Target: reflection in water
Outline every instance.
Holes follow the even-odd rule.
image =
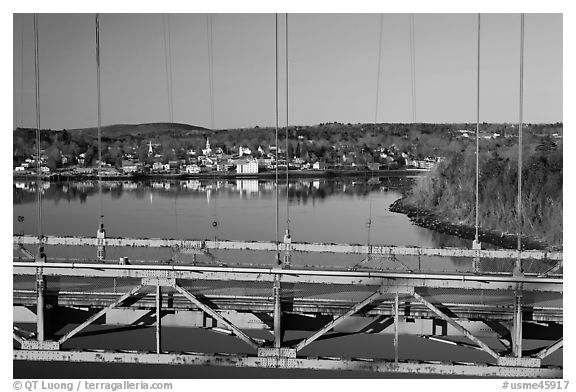
[[[130,193],[137,197],[144,197],[147,193],[158,194],[168,197],[181,197],[197,193],[215,192],[219,195],[246,194],[253,195],[258,198],[267,198],[274,196],[275,186],[274,181],[257,179],[207,180],[189,179],[182,180],[114,181],[103,181],[102,186],[102,192],[114,199],[120,199],[125,192]],[[366,195],[372,191],[391,188],[397,190],[404,188],[411,183],[411,179],[406,177],[393,177],[381,181],[377,178],[364,179],[307,179],[291,180],[289,184],[289,194],[290,200],[301,200],[305,203],[308,198],[324,198],[335,193],[355,195]],[[98,193],[98,181],[75,181],[73,182],[41,182],[43,199],[58,202],[62,200],[69,201],[79,200],[84,202],[89,197]],[[22,181],[15,180],[13,184],[13,200],[15,204],[36,202],[37,185],[35,181]],[[286,183],[280,183],[279,187],[285,193]]]
[[[275,241],[275,210],[276,185],[273,180],[251,179],[189,179],[185,180],[103,181],[102,189],[106,230],[109,236],[206,238]],[[404,215],[389,212],[388,207],[411,183],[413,179],[405,177],[364,178],[300,179],[279,183],[280,231],[284,229],[286,192],[289,200],[293,240],[307,242],[366,243],[368,236],[366,222],[372,220],[370,242],[376,244],[427,246],[457,246],[463,243],[458,239],[413,226]],[[42,184],[43,216],[43,234],[94,236],[99,207],[98,181],[68,181]],[[36,209],[29,207],[36,203],[36,182],[15,181],[13,189],[14,216],[12,225],[16,233],[36,234]],[[23,222],[17,218],[23,214]]]
[[[274,181],[258,179],[190,179],[186,180],[154,180],[133,182],[111,181],[103,182],[104,223],[108,237],[130,237],[270,241],[276,241],[276,186]],[[389,212],[389,206],[411,185],[412,179],[405,177],[365,178],[309,179],[292,180],[288,185],[288,195],[290,203],[290,225],[293,241],[304,242],[367,244],[402,246],[437,247],[470,247],[469,243],[461,239],[414,226],[405,215]],[[98,182],[93,181],[47,183],[43,188],[43,233],[47,235],[82,236],[95,236],[99,218]],[[15,182],[13,188],[14,206],[13,231],[19,234],[37,234],[37,227],[36,204],[36,182]],[[370,260],[377,268],[408,269],[415,270],[450,265],[450,269],[469,268],[470,262],[441,260],[410,260],[392,263],[385,260]],[[321,264],[353,266],[363,260],[363,256],[293,254],[294,264],[316,265]],[[247,263],[268,264],[274,261],[274,256],[250,253],[245,255],[237,252],[233,255],[220,255],[224,263]],[[286,219],[286,183],[279,183],[279,236],[281,241]],[[107,252],[112,259],[125,256],[135,259],[149,259],[150,254],[108,248]],[[179,260],[192,262],[192,258],[169,251],[154,256],[155,260]],[[69,257],[73,254],[79,257],[93,258],[92,251],[68,250],[68,254],[52,251],[51,256]]]

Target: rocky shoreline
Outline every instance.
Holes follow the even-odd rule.
[[[428,228],[444,234],[452,235],[467,240],[473,241],[475,236],[475,228],[470,226],[452,223],[440,218],[430,211],[408,204],[405,198],[401,198],[392,203],[388,209],[392,212],[407,214],[411,222],[421,227]],[[479,229],[479,239],[481,243],[489,243],[496,246],[507,249],[517,249],[517,235],[504,233],[489,230]],[[551,247],[547,244],[530,238],[522,238],[522,248],[526,250],[550,250]]]

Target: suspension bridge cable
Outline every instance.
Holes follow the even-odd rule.
[[[101,127],[101,85],[100,52],[100,25],[99,14],[96,14],[95,19],[95,31],[96,59],[97,81],[97,118],[98,140],[98,174],[99,196],[100,227],[102,230],[104,222],[103,198],[102,193],[102,153],[101,138],[102,134]]]
[[[214,107],[214,71],[213,48],[213,18],[212,14],[207,14],[206,17],[207,39],[208,65],[209,93],[210,124],[210,130],[214,129],[215,124]],[[214,230],[214,239],[216,242],[218,231],[217,198],[217,192],[215,187],[214,198],[214,202],[210,207],[210,212],[212,219],[212,226]]]
[[[288,130],[289,124],[289,82],[288,45],[288,13],[286,13],[285,34],[285,61],[286,83],[286,154],[285,152],[286,160],[286,235],[289,239],[290,235],[290,222],[289,199],[289,153],[288,149],[289,145],[289,134]]]
[[[38,220],[38,235],[39,241],[42,237],[42,213],[41,174],[41,159],[40,116],[40,95],[39,91],[40,87],[39,80],[39,49],[38,26],[38,14],[34,14],[34,59],[35,81],[35,108],[36,130],[36,146],[37,180]],[[41,247],[41,242],[39,245],[39,254]]]
[[[171,39],[170,16],[169,14],[162,14],[163,40],[165,75],[167,96],[168,114],[169,127],[171,127],[174,121],[173,106],[173,89],[172,66],[172,52]],[[174,214],[176,238],[179,238],[177,202],[177,194],[175,194],[173,208],[174,206]]]
[[[376,98],[375,117],[374,123],[376,124],[378,120],[379,99],[380,91],[380,84],[381,64],[382,46],[383,24],[383,14],[380,14],[379,29],[378,51],[377,72],[376,94]]]
[[[164,46],[165,72],[167,91],[168,112],[169,122],[173,123],[174,119],[173,110],[173,94],[172,71],[172,56],[171,39],[170,20],[168,14],[163,14],[162,17],[163,32]]]
[[[24,105],[23,103],[24,89],[24,40],[25,28],[24,17],[22,17],[21,30],[21,34],[20,57],[20,98],[20,104],[19,115],[20,119],[19,124],[23,128],[23,111]]]
[[[280,238],[279,231],[279,187],[278,182],[279,178],[278,165],[278,137],[279,115],[279,104],[278,89],[279,85],[278,80],[278,14],[275,14],[275,148],[275,183],[276,209],[275,214],[276,236],[276,244],[277,262],[280,262],[279,242]]]
[[[411,90],[412,102],[412,117],[413,123],[416,123],[416,71],[415,48],[415,27],[414,14],[409,14],[409,25],[410,47],[411,71],[411,84],[412,92]]]
[[[477,31],[477,84],[476,117],[477,121],[476,128],[476,173],[475,196],[475,241],[477,245],[479,242],[479,140],[480,118],[480,41],[481,37],[480,33],[481,23],[481,17],[480,13],[478,14]]]
[[[412,125],[415,126],[417,117],[416,108],[416,73],[415,69],[416,65],[415,58],[416,54],[415,51],[415,27],[414,14],[409,14],[409,33],[410,55],[411,84],[411,93],[412,115]],[[419,206],[420,204],[418,199],[416,206],[416,221],[418,225],[420,223],[419,218]],[[418,246],[420,246],[420,236],[418,236]],[[418,257],[419,265],[418,271],[420,269],[420,256]],[[416,149],[415,156],[416,158],[417,151],[417,147]]]
[[[378,118],[380,87],[381,60],[382,51],[383,19],[383,14],[380,14],[379,23],[379,30],[378,49],[377,72],[376,95],[375,115],[374,124],[376,125]],[[372,201],[371,190],[368,184],[369,200],[369,218],[367,222],[367,245],[370,246],[370,240],[372,220]]]
[[[207,14],[207,36],[208,56],[209,88],[210,110],[210,129],[214,129],[214,86],[213,63],[213,20],[211,14]]]
[[[525,16],[522,12],[520,22],[520,57],[519,104],[519,133],[518,144],[519,148],[518,153],[518,198],[517,203],[518,225],[518,232],[517,247],[518,253],[517,266],[518,272],[522,272],[521,267],[520,251],[522,250],[521,238],[522,234],[522,225],[523,221],[522,216],[522,139],[523,117],[524,70],[524,34],[525,24],[524,20]]]

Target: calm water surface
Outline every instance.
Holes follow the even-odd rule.
[[[42,219],[42,231],[45,235],[80,236],[95,236],[100,214],[100,199],[103,207],[105,228],[109,237],[134,237],[268,241],[276,241],[276,189],[274,181],[252,179],[240,180],[207,180],[120,182],[103,182],[101,199],[96,181],[47,183],[43,184]],[[280,241],[287,226],[287,215],[293,241],[431,247],[469,247],[469,242],[413,225],[405,215],[388,211],[390,204],[402,196],[401,192],[414,180],[406,177],[376,178],[365,177],[349,179],[311,179],[290,181],[288,189],[281,183],[278,188],[278,224]],[[34,235],[38,233],[36,186],[34,182],[14,181],[13,232]],[[115,259],[121,256],[128,256],[132,259],[175,260],[185,262],[192,256],[165,250],[148,250],[144,253],[130,249],[108,248],[106,258]],[[362,261],[364,256],[293,254],[293,264],[316,264],[347,265]],[[238,252],[233,257],[222,251],[216,255],[225,262],[269,264],[275,260],[273,255]],[[78,257],[93,258],[94,249],[49,249],[49,257]],[[428,267],[442,265],[446,270],[458,269],[459,262],[431,258],[425,263]],[[399,260],[410,265],[414,267],[415,260]],[[395,265],[394,269],[409,268]]]

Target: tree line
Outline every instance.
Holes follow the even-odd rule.
[[[562,143],[545,137],[540,143],[523,145],[522,181],[522,234],[548,244],[553,248],[562,248],[563,176],[563,166]],[[453,155],[416,183],[407,198],[407,203],[429,210],[451,222],[471,226],[475,226],[475,199],[476,161],[474,147],[470,147]],[[479,224],[481,228],[511,234],[518,233],[517,191],[518,173],[518,148],[517,144],[489,150],[485,149],[479,153]]]

